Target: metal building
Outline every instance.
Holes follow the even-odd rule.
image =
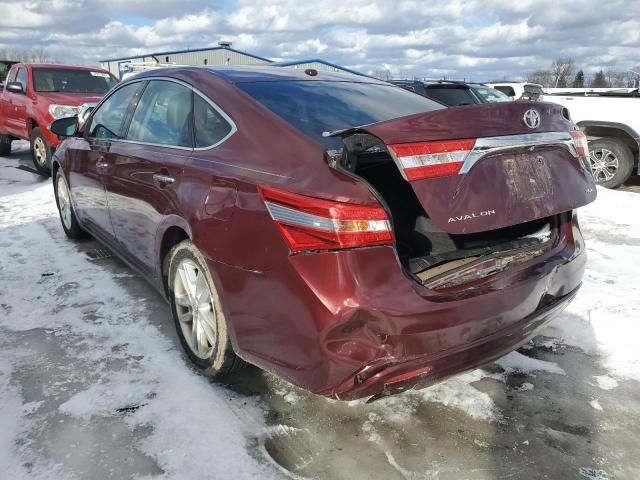
[[[328,62],[324,60],[315,58],[316,59],[308,59],[296,61],[276,62],[271,63],[272,66],[288,67],[299,69],[309,69],[307,68],[315,69],[319,71],[340,72],[345,72],[365,76],[365,74]]]
[[[219,46],[206,48],[152,53],[137,56],[100,60],[101,67],[109,71],[117,77],[122,78],[126,73],[162,65],[270,65],[297,68],[312,68],[322,71],[346,72],[361,75],[361,73],[318,59],[314,59],[286,62],[275,62],[269,59],[231,48],[231,42],[219,42]]]
[[[131,67],[138,65],[151,65],[156,64],[165,65],[169,64],[182,65],[255,65],[272,64],[271,60],[234,49],[230,47],[230,43],[220,42],[221,46],[215,47],[186,50],[151,53],[138,56],[101,60],[99,65],[121,79],[124,73],[131,71]]]

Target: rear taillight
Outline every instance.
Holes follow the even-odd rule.
[[[257,187],[272,218],[278,226],[293,252],[313,250],[325,250],[393,244],[393,236],[389,219],[383,207],[379,204],[369,205],[360,205],[343,202],[331,201],[301,195],[266,186]]]
[[[588,144],[586,135],[581,130],[570,131],[570,134],[574,142],[576,149],[576,151],[579,157],[588,157],[589,153]]]
[[[403,169],[405,177],[410,181],[426,178],[438,177],[458,174],[466,158],[475,145],[475,139],[462,139],[460,140],[453,140],[398,144],[391,144],[390,148],[397,158]]]

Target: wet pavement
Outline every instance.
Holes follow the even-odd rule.
[[[16,478],[25,472],[25,478],[256,478],[383,479],[635,479],[640,469],[640,385],[636,379],[615,379],[600,357],[565,342],[552,328],[508,359],[451,379],[426,390],[407,393],[368,404],[361,401],[347,403],[314,396],[252,366],[219,384],[199,376],[182,354],[167,304],[143,279],[115,257],[92,259],[86,254],[102,247],[92,239],[74,245],[63,237],[56,217],[43,204],[35,214],[17,221],[4,201],[0,182],[0,219],[7,215],[0,229],[0,248],[14,260],[0,267],[0,283],[6,295],[0,294],[0,376],[0,413],[13,405],[6,399],[14,398],[20,413],[11,441],[0,442],[0,473],[4,462],[15,460]],[[15,322],[21,302],[7,297],[4,282],[17,272],[17,263],[37,272],[40,280],[24,298],[55,317],[49,329],[39,317]],[[32,167],[25,150],[7,160],[0,159],[0,180],[9,178],[25,192],[50,182],[28,172],[13,173],[20,165]],[[121,305],[97,288],[112,284],[115,292],[127,291]],[[227,448],[228,465],[213,462],[205,453]],[[145,345],[126,335],[147,329],[155,344]],[[193,386],[193,402],[174,401],[183,385]],[[222,412],[216,417],[189,415],[189,406],[193,408]],[[599,342],[587,325],[581,333],[584,342]],[[47,263],[47,257],[64,249],[66,260]],[[189,455],[190,442],[205,455]],[[623,189],[640,192],[640,181]],[[212,422],[200,432],[192,424]],[[120,400],[102,404],[102,396]],[[229,428],[226,438],[214,433]],[[173,388],[167,376],[177,379]]]

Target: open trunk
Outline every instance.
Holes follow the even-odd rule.
[[[345,147],[338,163],[370,184],[382,199],[391,214],[399,257],[407,270],[422,283],[434,288],[450,287],[505,269],[512,265],[541,254],[549,249],[557,236],[562,214],[591,202],[597,195],[592,177],[582,165],[587,152],[570,132],[572,126],[558,105],[534,103],[540,117],[535,133],[523,122],[523,115],[531,105],[522,101],[508,105],[485,105],[455,108],[420,114],[335,133],[343,138]]]

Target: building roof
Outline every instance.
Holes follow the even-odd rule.
[[[362,73],[327,61],[317,58],[313,58],[311,59],[306,59],[293,61],[279,62],[273,62],[272,65],[281,67],[294,66],[302,64],[315,63],[320,63],[328,66],[334,68],[354,74],[364,76],[369,76]]]
[[[171,55],[187,53],[201,52],[206,51],[225,50],[244,55],[271,63],[273,63],[272,60],[228,47],[222,47],[207,47],[203,48],[160,52],[140,54],[138,55],[131,55],[126,57],[106,59],[100,60],[100,62],[110,62],[128,60],[133,58],[150,57],[166,55]]]

